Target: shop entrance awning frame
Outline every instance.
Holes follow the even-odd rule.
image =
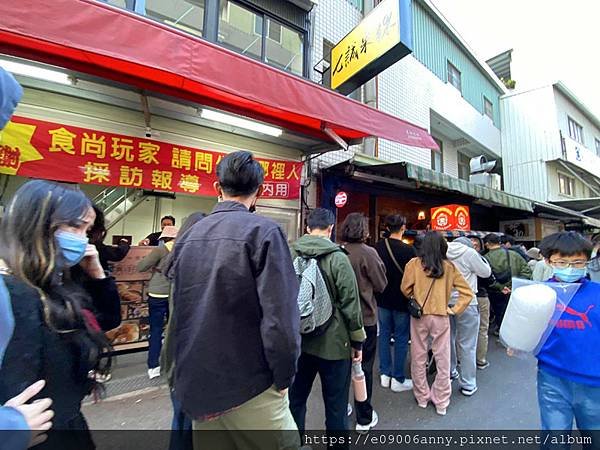
[[[588,197],[590,198],[574,199],[557,200],[550,202],[555,205],[556,205],[577,211],[583,214],[589,214],[593,216],[598,216],[600,219],[600,197]]]
[[[147,18],[95,0],[21,0],[6,3],[0,16],[0,52],[10,55],[57,66],[135,87],[139,89],[186,100],[278,126],[329,144],[342,144],[327,129],[339,136],[345,144],[352,144],[366,137],[379,137],[415,147],[438,149],[437,144],[425,129],[341,95],[314,83]],[[44,14],[23,14],[23,11],[44,11]]]
[[[422,186],[427,186],[437,190],[448,191],[472,197],[475,203],[484,205],[489,204],[533,213],[533,203],[529,200],[483,186],[475,185],[464,180],[452,177],[446,174],[436,172],[407,162],[389,163],[355,154],[355,157],[328,169],[343,171],[344,174],[357,179],[371,180],[400,186],[406,188],[418,188]]]

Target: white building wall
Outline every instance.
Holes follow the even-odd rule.
[[[314,20],[314,30],[311,43],[312,49],[312,61],[310,75],[312,80],[316,82],[321,82],[321,74],[311,69],[323,58],[323,42],[326,40],[334,44],[338,42],[361,21],[363,17],[361,13],[346,0],[327,0],[319,2],[313,9],[312,12]],[[328,152],[317,160],[317,167],[327,167],[346,160],[352,157],[355,152],[359,150],[359,147],[354,147],[347,151]]]
[[[596,197],[585,184],[581,182],[581,180],[575,177],[569,172],[555,162],[546,163],[547,168],[548,178],[549,194],[547,199],[551,201],[566,200],[579,198],[583,198]],[[568,196],[560,193],[558,174],[560,173],[574,180],[574,195]]]
[[[551,86],[505,96],[501,100],[502,142],[504,177],[504,190],[510,193],[541,201],[548,201],[549,191],[549,184],[548,173],[545,162],[558,159],[562,156],[558,126],[556,118],[556,107]]]
[[[556,110],[558,125],[564,137],[569,137],[568,117],[570,117],[582,126],[583,130],[583,145],[588,149],[595,153],[596,153],[594,138],[600,140],[600,129],[596,127],[588,117],[581,112],[567,97],[556,89],[554,89],[555,94]],[[597,163],[600,164],[600,158]]]
[[[443,82],[426,67],[413,57],[409,55],[379,75],[379,109],[405,119],[430,131],[434,130],[435,125],[430,123],[430,114],[432,110],[448,121],[473,141],[484,147],[493,156],[501,156],[501,136],[500,131],[487,116],[483,115],[463,99],[459,91],[447,83]],[[431,168],[430,152],[401,145],[393,142],[381,140],[379,157],[395,161],[403,160],[425,167]],[[444,147],[445,172],[453,176],[457,176],[457,151],[448,145]]]
[[[459,92],[450,85],[442,81],[426,67],[413,57],[409,55],[378,75],[378,108],[395,116],[426,129],[431,133],[432,129],[430,121],[431,111],[435,111],[463,133],[472,141],[484,147],[491,156],[501,156],[501,138],[500,131],[487,116],[483,115],[462,98]],[[313,10],[315,27],[312,44],[313,52],[313,66],[322,59],[323,38],[335,44],[362,20],[362,15],[345,0],[328,0],[319,3]],[[412,147],[381,139],[378,143],[378,157],[383,160],[393,162],[405,161],[431,169],[431,150]],[[450,175],[458,177],[457,152],[448,140],[444,145],[444,171]],[[349,159],[353,154],[352,150],[348,152],[341,151],[328,153],[319,159],[319,167],[328,166]],[[313,81],[320,81],[320,74],[313,72]],[[445,136],[435,136],[443,140]]]

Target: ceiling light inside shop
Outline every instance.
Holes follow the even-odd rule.
[[[68,85],[72,84],[72,78],[66,73],[54,70],[47,69],[37,66],[18,62],[10,60],[0,59],[0,66],[9,72],[14,74],[53,82]]]
[[[201,117],[205,119],[223,123],[233,126],[242,128],[254,131],[271,136],[278,137],[283,133],[282,129],[239,117],[207,109],[201,109]]]

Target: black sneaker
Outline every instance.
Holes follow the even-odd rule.
[[[477,369],[482,370],[483,370],[487,369],[490,365],[491,364],[487,361],[483,362],[485,363],[477,363]]]

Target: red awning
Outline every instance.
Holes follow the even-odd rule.
[[[0,52],[43,62],[173,96],[260,120],[327,141],[332,140],[323,130],[328,127],[347,141],[370,136],[382,138],[412,146],[438,149],[436,143],[424,129],[331,91],[307,80],[297,77],[141,16],[92,0],[20,0],[3,2],[0,18]]]

